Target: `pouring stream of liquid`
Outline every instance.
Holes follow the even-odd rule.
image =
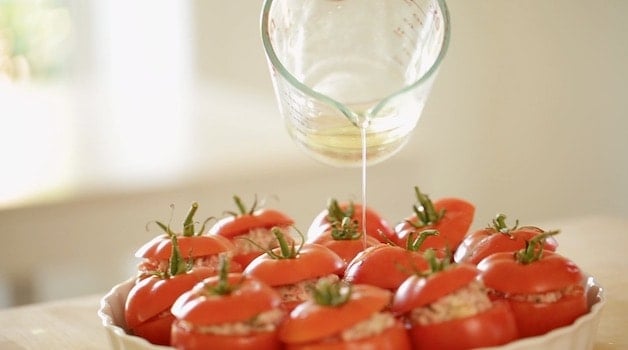
[[[362,175],[361,181],[362,185],[361,189],[362,203],[362,228],[363,249],[367,249],[367,228],[366,215],[367,193],[367,174],[366,170],[367,166],[367,130],[369,122],[367,118],[360,126],[361,134],[362,160],[361,177]]]

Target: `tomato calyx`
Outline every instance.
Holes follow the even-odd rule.
[[[346,218],[352,218],[355,212],[355,207],[353,202],[351,200],[348,204],[347,207],[344,211],[337,200],[332,198],[328,201],[327,208],[328,213],[327,216],[327,220],[332,224],[336,223],[340,223]]]
[[[155,271],[150,273],[150,275],[154,275],[161,279],[168,279],[180,275],[187,273],[192,270],[193,266],[191,259],[186,260],[182,255],[178,243],[177,234],[169,236],[172,244],[171,253],[168,263],[168,268],[164,271]]]
[[[323,279],[318,281],[312,290],[312,299],[319,305],[334,307],[342,305],[349,301],[352,291],[352,286],[348,283],[340,281],[332,282]]]
[[[211,295],[222,296],[228,295],[232,293],[236,288],[237,290],[237,285],[229,283],[229,260],[226,256],[221,256],[219,266],[218,282],[214,286],[206,287],[206,289]]]
[[[414,187],[416,197],[418,204],[413,205],[413,210],[416,216],[416,221],[407,221],[408,224],[416,228],[437,224],[440,220],[445,214],[445,210],[436,211],[434,205],[432,201],[427,194],[421,192],[418,186]]]
[[[235,195],[234,194],[233,199],[238,209],[238,212],[230,211],[226,211],[226,213],[235,217],[236,217],[244,215],[253,215],[258,208],[258,200],[257,196],[254,197],[254,201],[250,209],[247,209],[246,207],[239,196]]]
[[[330,230],[331,237],[335,240],[356,240],[362,237],[363,233],[358,231],[359,224],[357,220],[354,220],[349,216],[343,217],[341,221],[336,221],[332,223],[331,232]]]
[[[429,236],[436,236],[439,234],[438,230],[432,229],[426,229],[420,231],[416,230],[410,233],[407,238],[406,245],[406,250],[414,252],[418,252],[425,241]]]
[[[517,230],[519,224],[519,220],[515,220],[515,222],[514,226],[510,227],[507,226],[506,221],[506,215],[501,213],[498,213],[492,221],[492,225],[488,227],[493,229],[497,232],[510,235],[513,231]]]
[[[172,246],[172,251],[169,263],[168,277],[179,275],[188,272],[191,268],[191,264],[182,257],[176,236],[176,235],[171,236]]]
[[[451,266],[451,255],[449,251],[445,255],[443,258],[439,258],[435,249],[431,248],[424,251],[424,257],[428,264],[428,268],[422,275],[425,277],[441,272],[447,269]]]
[[[515,260],[519,263],[526,265],[540,260],[543,256],[544,249],[543,248],[545,240],[549,237],[557,234],[561,231],[557,230],[549,231],[543,232],[538,235],[527,241],[525,248],[518,250],[515,254]]]
[[[488,228],[494,230],[495,232],[504,234],[510,237],[514,237],[516,232],[522,230],[531,230],[541,232],[545,231],[535,226],[519,226],[519,219],[515,220],[514,226],[508,227],[506,223],[506,215],[501,213],[496,215],[496,216],[492,221]]]
[[[293,240],[289,242],[286,238],[283,231],[278,227],[272,227],[271,232],[275,237],[278,244],[278,248],[273,249],[269,249],[250,239],[245,237],[239,238],[245,240],[249,242],[264,252],[273,259],[295,259],[298,255],[303,247],[305,243],[305,238],[303,234],[299,230],[295,229],[295,231],[299,234],[300,238],[300,243],[298,248]]]
[[[181,235],[187,237],[198,236],[202,235],[205,230],[206,224],[211,220],[216,218],[210,217],[204,220],[201,227],[197,232],[195,228],[194,216],[199,206],[197,202],[193,202],[189,210],[183,223],[183,230]],[[152,221],[157,225],[170,237],[177,235],[177,233],[172,230],[169,224],[168,225],[156,220]],[[173,208],[173,205],[170,206]]]

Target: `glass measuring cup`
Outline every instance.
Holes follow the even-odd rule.
[[[448,46],[449,36],[449,17],[445,0],[264,0],[261,21],[262,38],[281,115],[292,138],[310,155],[327,164],[338,166],[358,166],[362,164],[362,134],[366,137],[366,158],[369,165],[389,158],[403,147],[417,124],[438,69]]]

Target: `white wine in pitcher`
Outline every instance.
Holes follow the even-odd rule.
[[[265,0],[262,12],[262,38],[281,114],[290,134],[297,144],[311,156],[327,164],[338,166],[362,166],[362,143],[361,132],[365,131],[366,163],[373,164],[389,158],[405,145],[420,116],[449,39],[448,15],[444,0],[345,0],[339,1]]]

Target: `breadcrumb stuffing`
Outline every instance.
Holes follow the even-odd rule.
[[[344,341],[350,341],[362,339],[377,335],[394,326],[395,322],[394,316],[389,312],[379,312],[374,314],[368,319],[361,322],[345,330],[341,334],[341,339]]]
[[[259,314],[255,317],[244,322],[226,323],[208,326],[197,326],[185,321],[180,321],[179,326],[191,332],[207,334],[223,335],[227,336],[238,335],[245,335],[253,333],[267,332],[271,332],[275,330],[284,318],[284,312],[279,309],[274,309]]]
[[[421,325],[426,325],[444,322],[450,320],[468,317],[481,313],[491,308],[492,304],[488,296],[487,291],[483,284],[479,281],[473,281],[473,282],[451,294],[445,296],[426,306],[413,309],[410,313],[410,319],[413,323]]]
[[[495,297],[503,299],[507,299],[520,302],[539,303],[553,303],[558,301],[563,297],[575,295],[581,295],[584,291],[584,287],[580,285],[573,285],[562,289],[543,293],[521,294],[509,294],[493,290],[489,290],[489,294]]]

